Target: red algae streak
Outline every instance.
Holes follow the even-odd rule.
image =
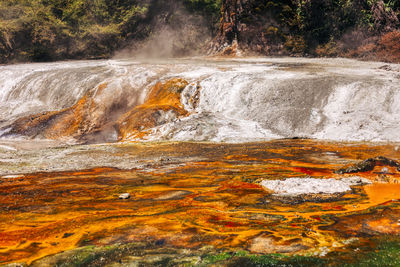
[[[40,258],[85,245],[107,245],[134,242],[162,242],[163,246],[193,249],[209,246],[221,249],[246,249],[258,253],[286,252],[293,253],[313,253],[324,247],[345,247],[348,238],[356,236],[361,239],[366,235],[400,234],[400,228],[398,224],[400,206],[398,202],[400,185],[393,182],[399,178],[399,173],[386,174],[388,182],[354,187],[351,192],[326,196],[317,194],[297,197],[284,197],[275,195],[258,184],[263,179],[282,179],[288,177],[344,178],[352,175],[335,175],[334,170],[345,165],[374,156],[381,155],[396,159],[400,156],[392,145],[345,144],[302,140],[279,140],[269,142],[240,144],[174,143],[125,145],[116,147],[117,154],[136,153],[146,159],[147,165],[130,170],[124,170],[108,167],[74,171],[30,174],[13,179],[0,178],[0,263],[23,262],[30,263]],[[382,179],[378,169],[368,172],[356,174],[374,181]],[[121,193],[130,193],[130,199],[118,199]],[[160,157],[171,159],[161,161]]]

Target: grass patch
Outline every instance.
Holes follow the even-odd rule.
[[[225,253],[216,254],[206,255],[203,260],[205,265],[212,264],[222,261],[228,260],[228,259],[232,258],[232,254],[227,252],[223,252]]]
[[[347,263],[341,265],[346,267],[371,266],[400,266],[400,242],[399,238],[386,238],[386,239],[378,241],[376,246],[372,251],[361,253],[354,252],[354,256],[355,258],[354,262]],[[336,264],[339,265],[339,263]]]
[[[276,266],[326,266],[327,260],[320,258],[316,257],[296,256],[289,256],[281,254],[275,254],[261,255],[251,254],[246,251],[238,251],[233,253],[225,252],[217,254],[211,254],[204,256],[200,264],[193,266],[231,266],[229,267],[238,266],[255,266],[259,267]]]
[[[347,267],[382,266],[400,266],[400,237],[390,237],[386,236],[371,239],[369,245],[363,244],[353,244],[349,246],[345,252],[331,252],[326,257],[276,254],[268,254],[264,255],[252,254],[245,250],[233,251],[213,252],[211,248],[206,252],[182,250],[170,248],[154,246],[142,243],[118,244],[100,247],[92,246],[88,246],[51,256],[33,264],[33,266],[41,266],[45,264],[52,266],[101,266],[114,263],[119,264],[123,261],[141,266],[226,266],[230,267],[245,266],[255,266],[259,267],[278,266],[286,267],[295,266],[343,266]]]

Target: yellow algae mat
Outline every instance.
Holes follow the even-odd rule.
[[[0,177],[0,264],[17,262],[31,264],[45,257],[80,247],[91,246],[99,247],[129,244],[136,242],[150,244],[155,249],[167,248],[197,250],[207,247],[219,251],[243,250],[253,254],[262,255],[277,253],[324,257],[331,253],[347,250],[351,246],[370,246],[371,237],[400,235],[400,183],[400,173],[395,167],[378,164],[372,170],[338,174],[333,171],[380,155],[392,159],[400,158],[396,144],[339,143],[304,140],[278,140],[269,142],[236,144],[192,143],[159,143],[114,145],[112,152],[102,152],[114,158],[136,155],[143,163],[130,168],[103,167],[100,161],[97,168],[58,172],[40,172]],[[261,181],[288,178],[347,179],[355,176],[370,180],[370,184],[354,185],[346,192],[327,194],[280,195],[260,185]],[[129,198],[123,200],[118,197],[124,193],[129,193]],[[87,153],[87,157],[93,156],[87,149],[75,153]],[[127,256],[122,253],[119,260]]]

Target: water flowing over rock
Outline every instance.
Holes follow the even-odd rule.
[[[188,82],[182,79],[173,79],[163,83],[165,84],[158,83],[151,89],[145,103],[136,107],[132,110],[123,115],[117,124],[119,136],[120,139],[139,137],[143,136],[143,130],[152,128],[156,126],[164,124],[168,122],[175,121],[178,117],[187,115],[187,112],[180,102],[180,94],[188,84]]]
[[[388,65],[390,70],[380,68],[384,64],[343,59],[263,58],[249,59],[187,59],[151,62],[141,62],[133,60],[119,60],[12,65],[0,67],[0,135],[4,138],[32,138],[70,140],[85,142],[101,142],[133,140],[183,140],[241,142],[297,137],[338,140],[400,141],[400,127],[398,123],[400,117],[400,78],[397,71],[398,65]]]

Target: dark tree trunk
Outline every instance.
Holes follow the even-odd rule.
[[[249,0],[222,0],[221,18],[219,29],[217,35],[213,41],[209,53],[212,54],[233,55],[248,54],[279,55],[283,53],[283,45],[290,37],[290,29],[296,15],[297,4],[296,0],[273,0],[269,1]]]
[[[220,24],[217,36],[215,38],[212,43],[210,53],[220,53],[233,54],[238,52],[238,40],[240,37],[240,32],[243,27],[242,26],[240,19],[244,11],[246,10],[249,0],[223,0],[222,3]]]

